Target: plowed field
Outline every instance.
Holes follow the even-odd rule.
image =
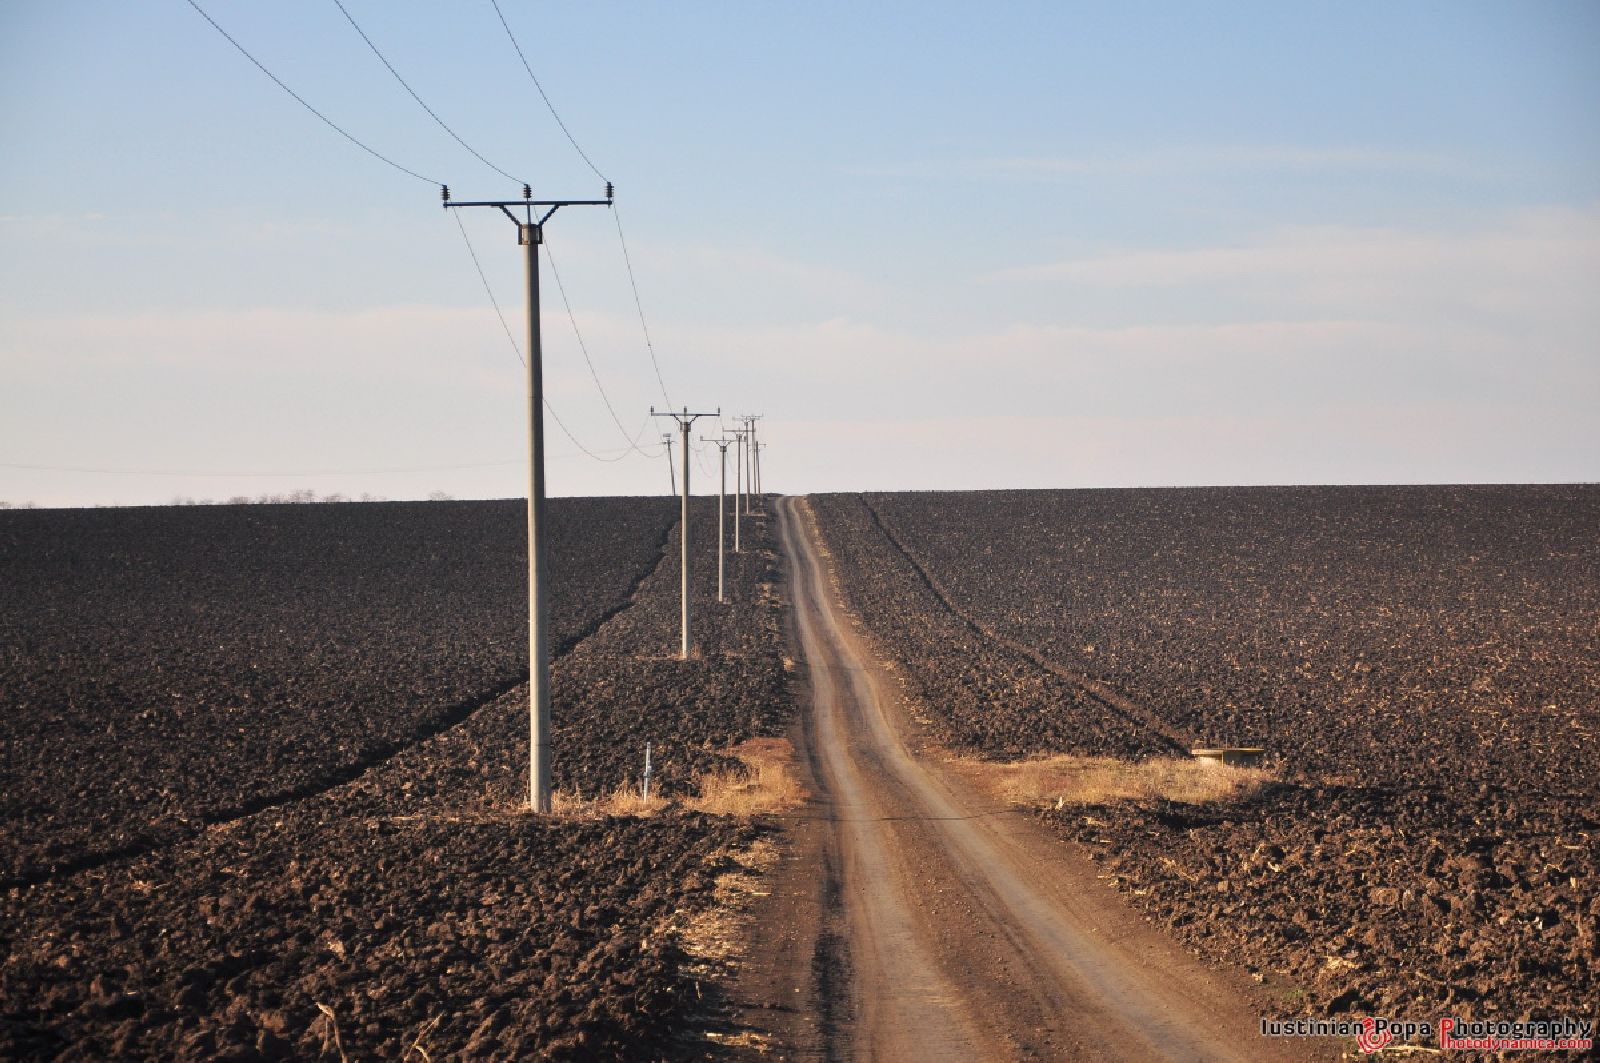
[[[1587,1014],[1600,968],[1596,761],[1600,697],[1600,490],[1589,487],[1425,487],[941,493],[818,497],[812,501],[850,604],[899,674],[933,737],[955,750],[1007,761],[1045,753],[1144,759],[1203,745],[1263,745],[1276,780],[1240,798],[1199,806],[1157,799],[1044,809],[1041,814],[1091,850],[1133,902],[1207,954],[1229,957],[1282,989],[1284,1013],[1488,1016]]]

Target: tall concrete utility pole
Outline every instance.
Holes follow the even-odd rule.
[[[688,660],[692,653],[691,630],[690,565],[690,450],[689,431],[694,420],[703,416],[720,416],[720,407],[715,413],[690,413],[685,406],[682,412],[657,412],[651,407],[651,416],[673,418],[679,425],[682,469],[682,492],[680,537],[681,549],[681,659]]]
[[[517,227],[519,244],[524,248],[526,279],[526,375],[529,465],[527,514],[530,694],[530,764],[529,803],[534,812],[543,814],[551,811],[551,766],[549,756],[550,717],[548,576],[544,532],[546,527],[545,462],[538,246],[542,243],[542,227],[561,206],[589,205],[612,206],[614,187],[607,181],[605,200],[536,201],[528,185],[523,186],[521,200],[451,202],[448,185],[440,188],[444,208],[491,207],[503,212]],[[512,208],[522,208],[522,219],[512,212]]]
[[[720,455],[720,476],[718,518],[718,604],[726,603],[725,586],[725,550],[726,538],[725,523],[726,469],[727,447],[736,441],[729,439],[707,439],[703,437],[701,441],[710,443],[718,447]]]
[[[677,495],[675,467],[673,463],[672,450],[673,439],[671,433],[664,433],[661,438],[668,458],[669,472],[669,482],[671,486],[671,495]]]

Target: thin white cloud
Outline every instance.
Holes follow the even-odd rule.
[[[1174,176],[1204,174],[1306,172],[1310,173],[1351,172],[1459,176],[1470,169],[1483,174],[1482,167],[1466,167],[1462,160],[1440,153],[1357,145],[1318,147],[1283,145],[1242,145],[1181,148],[1140,152],[1114,152],[1077,156],[1006,156],[930,160],[908,163],[866,164],[843,167],[843,172],[850,176],[938,181],[942,180],[985,181],[1000,183],[1048,183],[1085,177]]]
[[[1423,232],[1351,226],[1288,226],[1240,245],[1171,249],[1136,249],[1001,270],[983,279],[994,281],[1061,281],[1079,284],[1148,287],[1261,279],[1413,275],[1442,271],[1453,275],[1465,268],[1515,275],[1575,272],[1593,277],[1600,266],[1600,207],[1547,209],[1520,212],[1493,226],[1465,232]]]
[[[1468,234],[1330,227],[1283,230],[1241,247],[1125,251],[997,274],[1010,315],[958,330],[896,326],[882,317],[833,317],[793,324],[752,326],[677,324],[673,341],[735,381],[756,356],[764,380],[776,383],[791,416],[826,408],[854,417],[870,407],[889,417],[967,410],[973,415],[1063,407],[1121,417],[1173,416],[1192,407],[1246,418],[1259,408],[1310,414],[1361,401],[1518,408],[1543,405],[1549,417],[1600,437],[1600,427],[1586,411],[1600,400],[1600,258],[1600,209],[1525,211]]]
[[[1434,333],[1468,328],[1495,335],[1545,340],[1576,353],[1596,354],[1595,336],[1600,334],[1600,235],[1600,207],[1524,210],[1470,232],[1427,232],[1336,226],[1284,228],[1240,245],[1163,249],[1131,249],[1000,270],[980,279],[995,284],[1027,289],[1041,303],[1064,291],[1087,300],[1095,292],[1133,306],[1204,305],[1212,315],[1269,315],[1283,319],[1384,321]]]

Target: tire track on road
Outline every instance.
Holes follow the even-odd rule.
[[[1028,817],[973,815],[987,801],[910,752],[893,717],[891,689],[830,591],[815,536],[802,527],[801,504],[783,500],[783,543],[790,556],[794,606],[812,685],[815,735],[844,860],[843,892],[851,935],[853,1022],[850,1043],[858,1056],[894,1060],[1026,1058],[1227,1060],[1293,1058],[1258,1035],[1258,1006],[1230,975],[1210,973],[1106,891],[1093,867]]]

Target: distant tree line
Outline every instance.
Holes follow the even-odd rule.
[[[254,497],[239,495],[232,496],[220,502],[209,498],[197,499],[187,496],[174,496],[169,504],[176,506],[225,504],[230,505],[259,504],[311,504],[357,502],[387,502],[389,498],[364,492],[357,497],[338,492],[321,495],[310,489],[299,489],[283,493],[262,494]],[[426,497],[430,501],[450,501],[453,497],[442,491],[433,491]]]
[[[265,493],[255,496],[235,495],[219,501],[209,498],[196,499],[190,496],[175,495],[168,504],[175,506],[226,504],[231,505],[260,504],[301,504],[338,503],[354,501],[367,502],[388,501],[384,498],[365,493],[356,498],[337,491],[320,496],[312,489],[298,489],[279,493]]]

